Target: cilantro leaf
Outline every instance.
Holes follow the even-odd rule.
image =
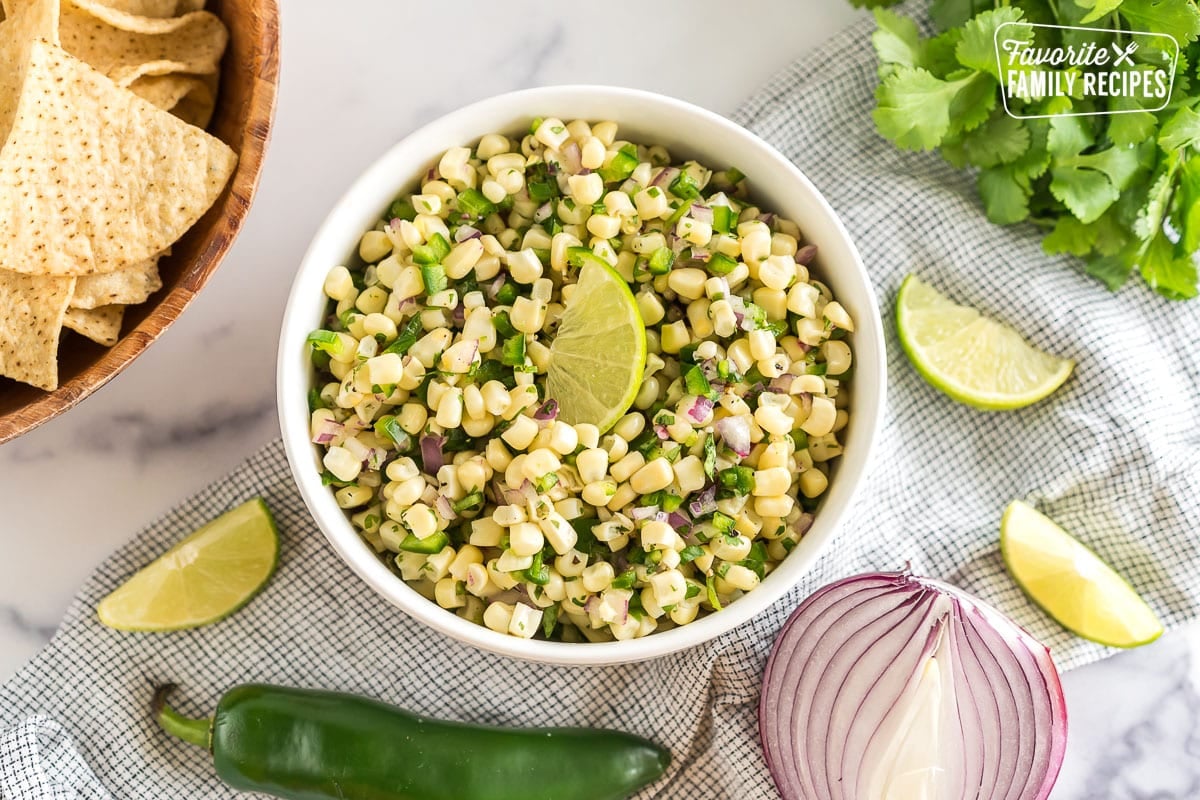
[[[1185,106],[1180,109],[1163,125],[1158,137],[1158,143],[1165,150],[1177,150],[1186,147],[1196,147],[1200,140],[1200,114],[1189,107]]]
[[[1139,211],[1134,227],[1134,232],[1138,238],[1149,239],[1161,231],[1174,189],[1173,175],[1167,172],[1162,172],[1157,178],[1150,189],[1147,202]]]
[[[1123,0],[1075,0],[1075,5],[1083,9],[1088,9],[1088,13],[1079,20],[1080,23],[1085,25],[1093,23],[1109,14],[1116,9],[1122,4]]]
[[[997,104],[997,83],[988,73],[979,72],[972,75],[968,73],[963,79],[962,86],[951,102],[950,113],[953,130],[973,130],[986,121]]]
[[[1050,255],[1061,254],[1070,254],[1078,256],[1086,256],[1092,251],[1095,245],[1098,231],[1095,223],[1087,224],[1081,222],[1073,216],[1065,215],[1058,218],[1052,231],[1043,238],[1043,251]]]
[[[1030,212],[1029,206],[1030,188],[1016,179],[1010,170],[1003,168],[990,168],[982,171],[978,179],[978,186],[988,219],[995,224],[1012,224],[1026,219]]]
[[[1057,167],[1052,168],[1051,193],[1059,200],[1078,218],[1084,222],[1091,222],[1096,220],[1114,203],[1120,198],[1120,192],[1103,172],[1072,166]]]
[[[1013,162],[1028,151],[1031,141],[1030,133],[1022,121],[1002,112],[993,114],[988,121],[964,138],[964,152],[969,162],[977,167],[985,168]]]
[[[1200,34],[1200,9],[1192,2],[1179,2],[1175,0],[1124,0],[1118,11],[1130,24],[1131,29],[1171,35],[1181,44],[1195,40]]]
[[[1145,111],[1143,106],[1136,97],[1119,96],[1110,99],[1109,111],[1120,112],[1111,117],[1107,132],[1108,138],[1116,145],[1131,145],[1141,143],[1154,136],[1158,121],[1152,113]]]
[[[962,38],[956,49],[956,55],[959,62],[966,67],[1000,77],[1000,64],[996,48],[997,34],[1001,34],[1004,40],[1029,41],[1032,37],[1032,28],[1025,22],[1021,9],[1009,5],[980,13],[963,26]]]
[[[1190,255],[1178,253],[1175,246],[1161,230],[1143,251],[1139,259],[1139,269],[1140,273],[1149,286],[1170,299],[1187,299],[1197,296],[1197,267]]]
[[[1175,226],[1182,232],[1181,240],[1186,252],[1194,252],[1200,248],[1200,155],[1195,155],[1184,162],[1180,170],[1180,181],[1178,209]]]
[[[963,68],[956,58],[955,52],[962,37],[961,29],[953,28],[923,42],[923,66],[938,77],[944,78]]]
[[[1087,274],[1101,281],[1111,291],[1116,291],[1126,282],[1132,270],[1132,265],[1124,258],[1118,255],[1092,257],[1086,261],[1086,270]]]
[[[877,28],[871,39],[878,57],[882,65],[899,65],[913,67],[923,66],[923,49],[920,39],[920,33],[914,20],[883,8],[877,8],[874,12]]]
[[[877,90],[877,107],[873,112],[873,117],[880,132],[904,149],[927,150],[936,147],[950,130],[950,107],[955,97],[969,78],[952,82],[939,79],[923,68],[899,67],[897,71],[883,80]]]
[[[992,3],[987,0],[935,0],[931,5],[930,14],[937,25],[943,30],[960,27],[975,15],[977,11],[990,7]]]

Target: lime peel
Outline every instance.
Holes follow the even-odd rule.
[[[1153,611],[1126,580],[1096,554],[1052,521],[1022,501],[1016,500],[1007,507],[1001,522],[1000,550],[1009,573],[1030,599],[1064,627],[1083,638],[1108,646],[1126,648],[1140,646],[1156,640],[1163,633],[1163,626]]]
[[[1067,380],[1075,366],[1073,361],[1048,354],[1031,346],[1013,329],[981,315],[977,310],[955,303],[912,275],[908,275],[902,284],[896,298],[896,321],[900,341],[911,363],[928,383],[957,401],[984,410],[1010,410],[1026,407],[1049,396]]]
[[[558,401],[559,419],[569,424],[593,423],[603,433],[613,426],[631,407],[641,386],[647,351],[645,326],[633,294],[625,280],[602,260],[597,257],[583,260],[574,294],[567,304],[557,333],[551,345],[546,387],[548,397]]]
[[[160,632],[198,627],[224,619],[247,604],[270,579],[277,565],[279,548],[278,532],[269,508],[261,498],[255,498],[236,507],[198,529],[134,575],[100,602],[96,611],[101,622],[111,628],[130,631]]]

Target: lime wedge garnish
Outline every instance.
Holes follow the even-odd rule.
[[[1032,600],[1063,626],[1079,636],[1108,646],[1128,648],[1152,642],[1162,634],[1163,627],[1153,611],[1128,583],[1096,554],[1049,519],[1022,501],[1013,501],[1005,511],[1001,524],[1000,548],[1008,571]]]
[[[99,604],[97,611],[101,622],[112,628],[134,631],[166,631],[197,627],[223,619],[245,605],[268,581],[275,569],[279,547],[278,533],[272,515],[262,499],[258,498],[240,505],[200,528],[134,575]]]
[[[910,274],[902,284],[896,299],[897,326],[901,343],[914,367],[933,386],[958,401],[982,409],[1005,410],[1025,407],[1045,398],[1063,384],[1074,368],[1074,362],[1048,354],[1029,345],[1016,331],[969,308],[955,303]]]
[[[632,292],[620,275],[598,258],[583,259],[576,289],[565,309],[558,332],[552,343],[547,378],[547,395],[558,402],[559,418],[570,424],[591,423],[604,432],[623,416],[633,403],[641,384],[647,354],[645,327]]]

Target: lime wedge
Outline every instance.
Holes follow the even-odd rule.
[[[981,409],[1002,410],[1022,408],[1047,397],[1063,384],[1074,368],[1074,362],[1051,355],[1032,347],[1013,329],[985,317],[974,309],[956,304],[910,274],[902,284],[896,299],[896,317],[900,341],[911,362],[926,381],[955,400]]]
[[[262,499],[258,498],[238,506],[197,530],[133,576],[100,603],[97,610],[100,621],[108,627],[132,631],[167,631],[196,627],[221,620],[245,605],[268,581],[275,569],[279,547],[278,533],[270,511]]]
[[[1024,502],[1014,501],[1007,508],[1001,522],[1000,550],[1009,573],[1032,600],[1063,626],[1079,636],[1109,646],[1127,648],[1151,643],[1163,633],[1163,627],[1153,611],[1128,583],[1092,551],[1053,522]]]
[[[547,373],[547,396],[557,401],[560,419],[570,424],[591,423],[605,432],[622,417],[633,403],[641,384],[647,354],[645,327],[632,292],[621,276],[595,256],[583,259],[577,286],[565,309],[558,332],[550,347],[550,361]]]

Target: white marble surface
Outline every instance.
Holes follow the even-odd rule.
[[[463,103],[508,90],[542,84],[588,82],[628,85],[673,94],[720,112],[729,112],[777,69],[851,22],[856,15],[843,0],[671,0],[653,3],[612,0],[604,6],[519,1],[463,4],[356,0],[350,3],[287,0],[283,25],[283,74],[275,133],[259,195],[244,232],[220,271],[185,316],[124,375],[67,415],[0,450],[0,680],[13,672],[47,640],[76,588],[100,560],[146,522],[226,471],[277,434],[273,397],[276,338],[292,270],[331,203],[376,155],[412,129]],[[1066,680],[1072,727],[1067,763],[1053,798],[1197,798],[1200,791],[1200,628],[1170,634],[1159,644],[1069,673]]]

